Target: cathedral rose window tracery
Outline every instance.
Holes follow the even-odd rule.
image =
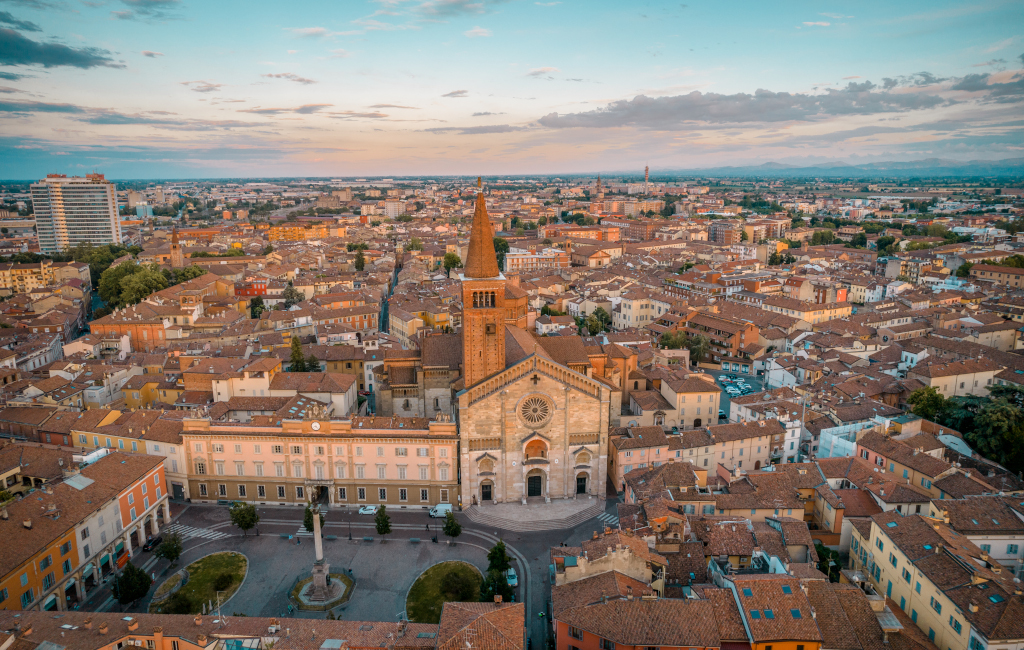
[[[519,409],[519,414],[523,421],[530,426],[537,427],[542,425],[548,421],[552,415],[553,411],[553,406],[549,400],[538,395],[528,397],[521,402]]]

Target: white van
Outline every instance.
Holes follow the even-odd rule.
[[[435,505],[435,506],[429,510],[429,516],[435,518],[445,518],[447,514],[453,511],[452,504],[446,503]]]

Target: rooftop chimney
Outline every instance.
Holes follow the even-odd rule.
[[[194,618],[194,623],[197,627],[198,626],[202,624],[202,616],[197,614]]]
[[[199,634],[197,637],[197,644],[201,647],[205,647],[207,644],[207,636],[204,634]]]
[[[129,631],[133,631],[137,630],[139,626],[137,618],[133,618],[129,623],[128,625],[128,629]]]
[[[108,625],[106,622],[102,622],[99,627],[98,629],[99,633],[103,635],[107,634],[108,630]]]
[[[494,602],[498,604],[501,604],[502,600],[502,596],[500,594],[494,596]]]
[[[969,609],[972,613],[977,612],[979,608],[977,603],[973,601],[972,600],[969,604]]]
[[[89,617],[84,620],[82,626],[86,629],[92,629],[92,619],[93,618]]]

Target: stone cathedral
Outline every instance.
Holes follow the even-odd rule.
[[[608,427],[618,426],[626,368],[621,371],[611,361],[601,362],[604,352],[585,348],[581,337],[536,337],[525,329],[528,294],[504,277],[497,264],[492,231],[483,194],[478,193],[465,266],[460,276],[462,292],[462,330],[457,333],[430,333],[420,340],[420,350],[386,351],[382,367],[376,368],[379,415],[433,418],[455,416],[460,436],[460,503],[464,506],[489,502],[522,502],[606,495]]]
[[[463,506],[488,502],[520,502],[572,498],[586,494],[604,498],[607,472],[607,454],[610,414],[619,410],[620,394],[614,384],[586,376],[587,357],[579,337],[555,337],[538,340],[519,326],[508,324],[506,280],[498,266],[484,196],[478,193],[467,258],[461,275],[463,312],[462,339],[462,376],[452,385],[460,435],[461,499]]]

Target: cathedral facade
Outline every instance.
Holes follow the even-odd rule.
[[[493,236],[482,193],[478,195],[466,265],[461,275],[463,306],[463,378],[456,385],[457,418],[460,438],[461,501],[464,506],[489,502],[515,502],[601,496],[605,493],[610,412],[620,399],[613,386],[576,371],[555,360],[526,330],[505,323],[506,280],[499,270],[492,243]]]

